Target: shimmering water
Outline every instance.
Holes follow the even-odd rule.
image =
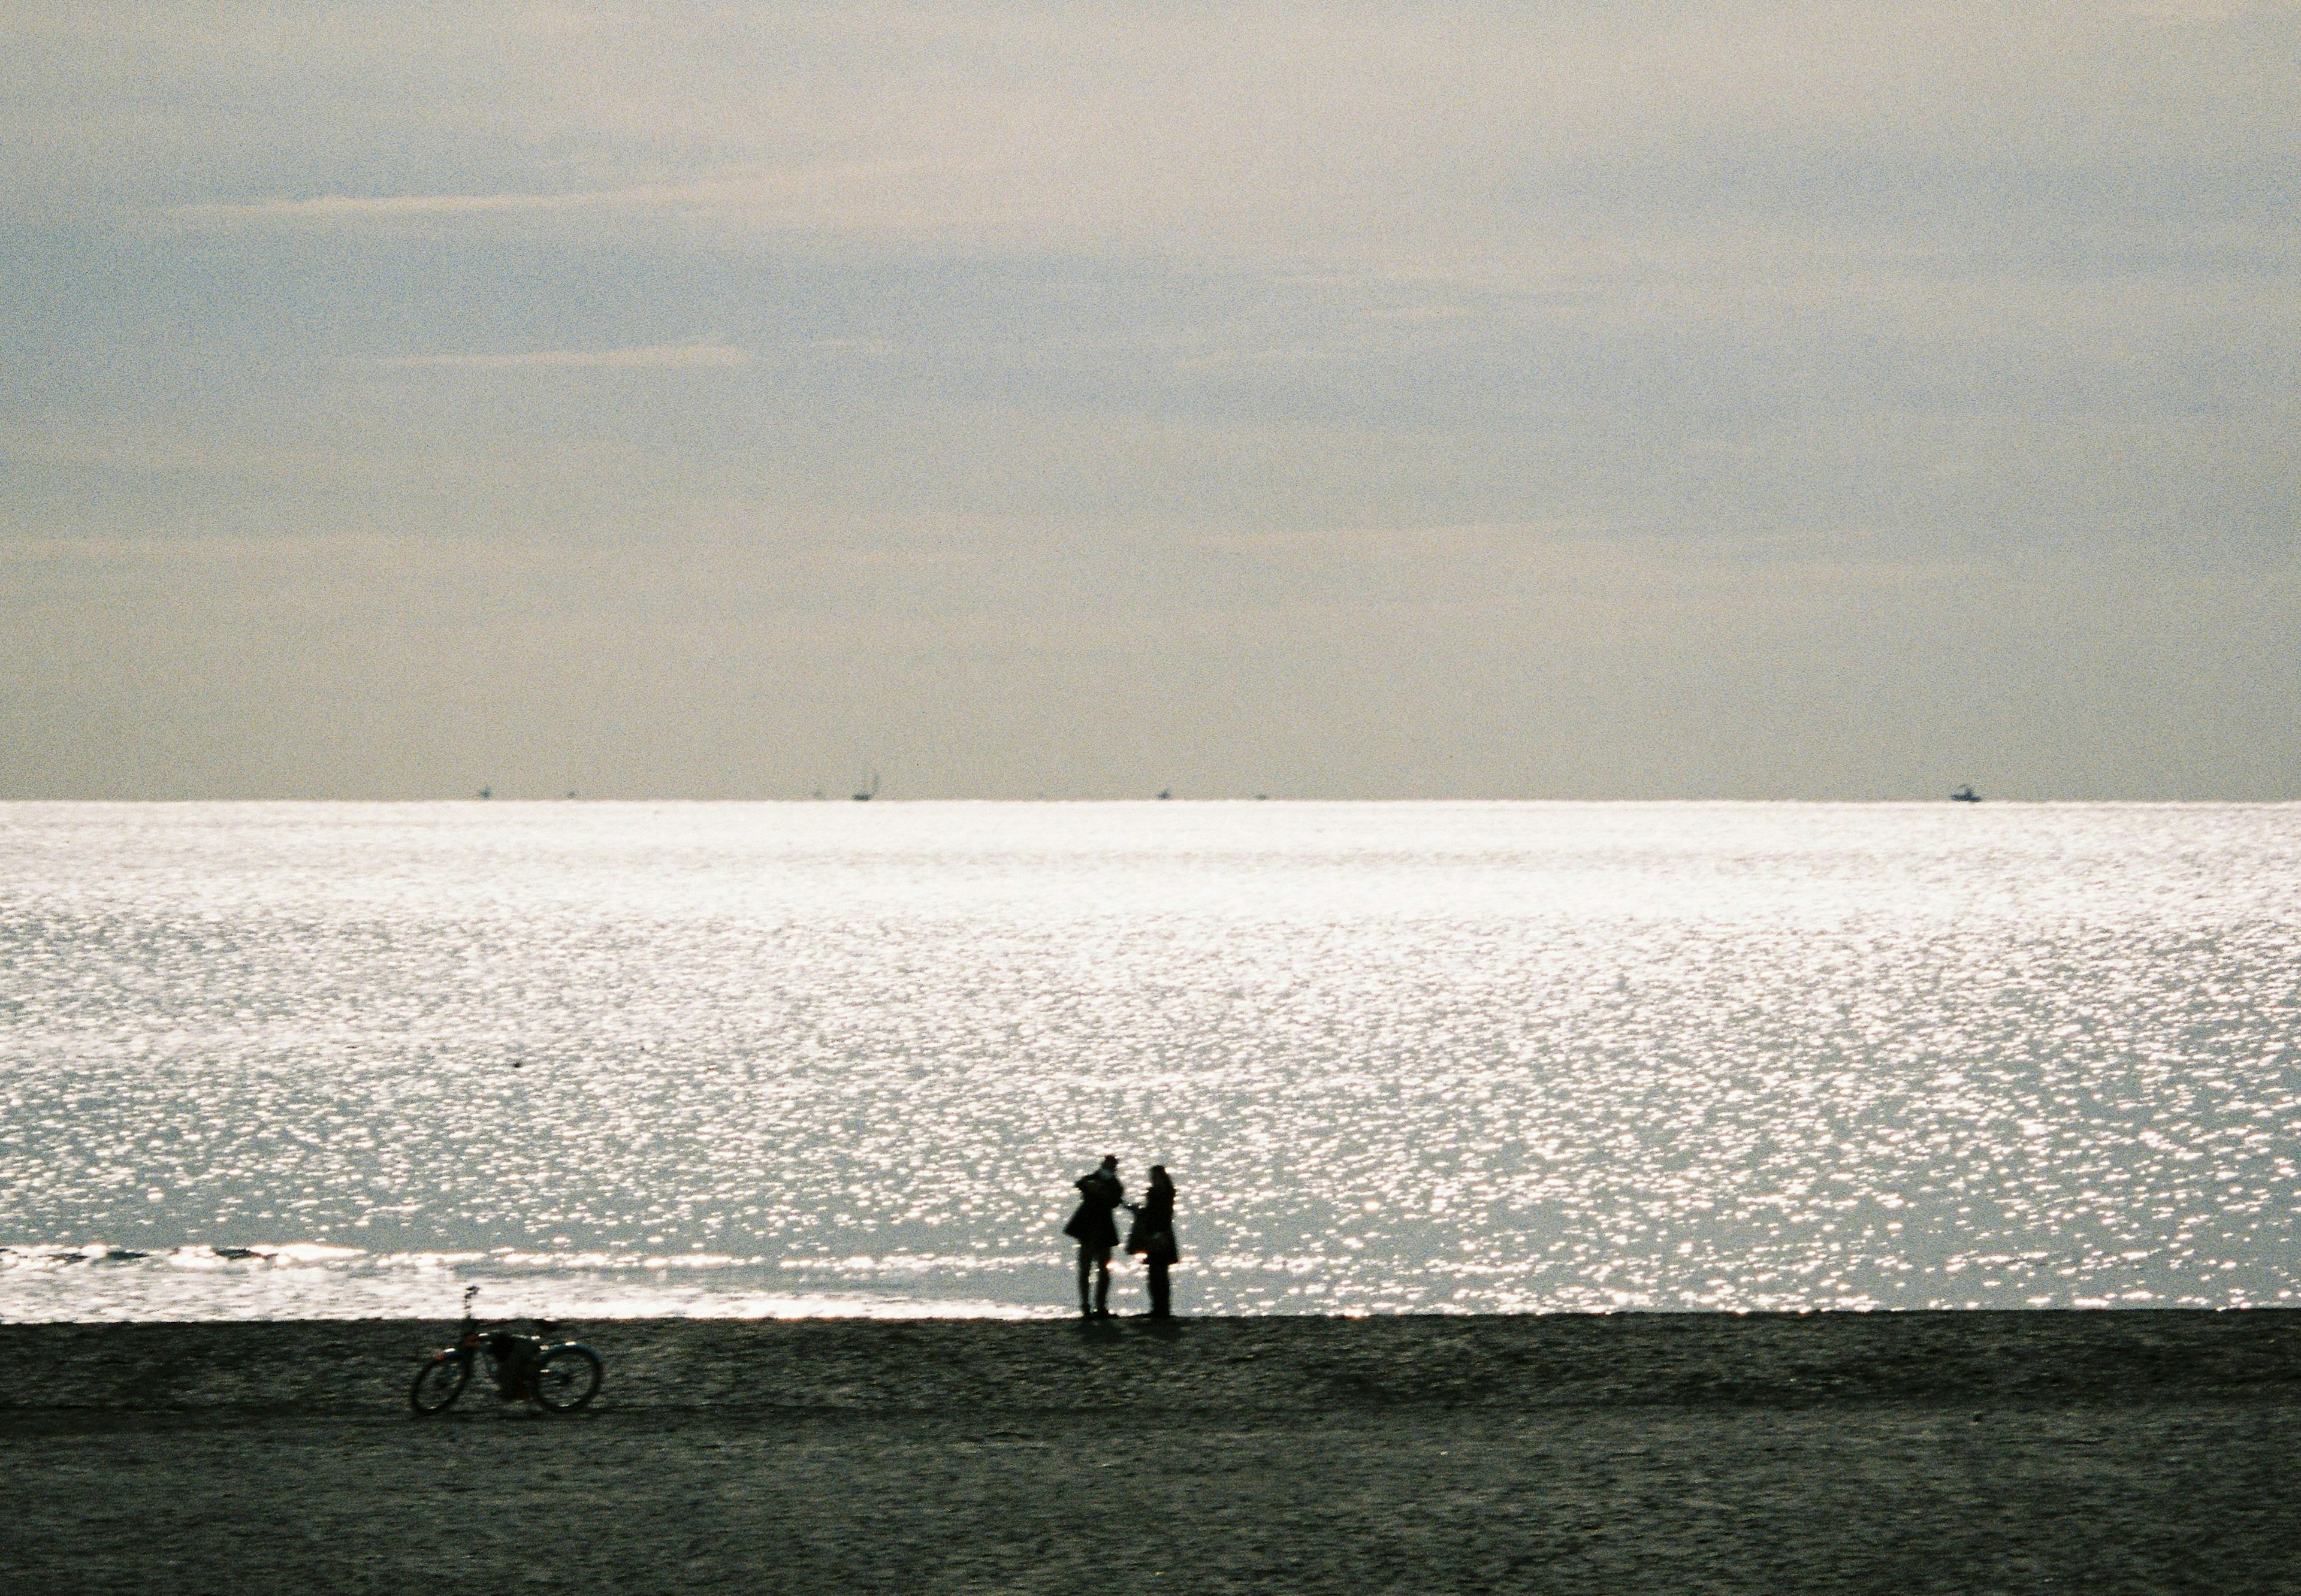
[[[1180,1306],[1192,1312],[2266,1302],[2299,1291],[2295,1135],[2301,1102],[2301,807],[1627,805],[563,805],[0,806],[0,1318],[447,1315],[462,1280],[490,1280],[495,1307],[573,1314],[1046,1311],[1068,1302],[1068,1182],[1106,1150],[1173,1168],[1181,1193]]]

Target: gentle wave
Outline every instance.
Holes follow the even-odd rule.
[[[851,1289],[854,1282],[940,1272],[940,1260],[850,1258],[821,1268],[722,1256],[475,1251],[375,1254],[315,1242],[218,1249],[197,1245],[150,1252],[93,1244],[0,1247],[0,1321],[22,1323],[154,1320],[453,1318],[467,1286],[479,1285],[485,1316],[585,1319],[672,1317],[798,1318],[1034,1317],[1051,1311],[985,1299],[927,1299]],[[817,1289],[825,1278],[849,1289]]]

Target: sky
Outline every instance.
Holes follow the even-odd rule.
[[[2287,3],[1276,4],[14,4],[0,71],[0,798],[807,798],[880,771],[883,798],[1915,798],[2301,799],[2301,5]]]

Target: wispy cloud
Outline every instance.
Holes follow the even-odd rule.
[[[592,350],[550,350],[481,354],[408,355],[380,359],[372,363],[392,370],[457,370],[496,371],[573,368],[608,369],[677,369],[737,366],[749,362],[749,350],[720,344],[699,343]]]
[[[553,213],[647,205],[664,202],[669,192],[655,186],[565,193],[448,194],[378,196],[328,195],[297,199],[272,197],[249,202],[206,203],[172,206],[165,213],[172,220],[192,222],[323,222],[405,220],[490,214]]]

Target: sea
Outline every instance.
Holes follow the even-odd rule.
[[[1048,1316],[1076,1311],[1067,1218],[1076,1178],[1113,1152],[1132,1194],[1159,1162],[1178,1188],[1179,1311],[1237,1315],[2256,1306],[2301,1293],[2301,806],[1982,804],[941,802],[0,805],[0,1320],[54,1321],[449,1317],[472,1283],[483,1313],[565,1316]],[[1141,1308],[1140,1271],[1120,1268],[1118,1305]]]

